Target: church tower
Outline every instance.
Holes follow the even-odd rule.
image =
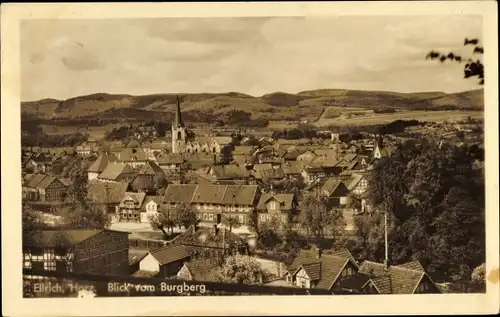
[[[179,96],[177,96],[177,107],[174,121],[172,125],[172,153],[183,153],[185,148],[186,140],[186,132],[182,118],[181,113]]]

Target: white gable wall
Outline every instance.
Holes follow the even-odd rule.
[[[139,269],[145,271],[155,272],[159,272],[160,270],[160,265],[158,261],[149,253],[148,254],[145,258],[140,261],[139,265]]]

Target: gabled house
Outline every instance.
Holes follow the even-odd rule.
[[[169,184],[166,189],[164,194],[163,201],[167,209],[173,209],[177,208],[180,204],[191,204],[193,198],[193,194],[198,186],[197,184]]]
[[[358,265],[348,251],[339,251],[326,253],[315,247],[308,250],[301,250],[293,262],[288,268],[286,275],[286,280],[291,284],[303,288],[317,288],[326,290],[333,294],[338,290],[338,286],[342,278],[355,275],[358,270]]]
[[[128,275],[129,271],[128,260],[129,243],[128,238],[128,232],[118,231],[106,229],[82,229],[66,230],[58,229],[56,230],[48,230],[28,231],[24,233],[23,240],[23,268],[37,270],[45,270],[49,271],[85,273],[117,275]]]
[[[182,245],[169,245],[150,251],[139,263],[139,272],[158,272],[154,275],[158,277],[175,277],[177,274],[184,264],[190,260],[190,256],[187,250],[187,248]]]
[[[289,161],[291,162],[286,162],[281,165],[281,169],[282,169],[284,174],[289,178],[296,178],[300,176],[301,177],[302,176],[302,172],[304,168],[303,164],[301,162],[293,161]]]
[[[271,222],[272,221],[277,221],[281,224],[285,224],[292,220],[292,218],[297,210],[297,203],[294,194],[280,194],[266,193],[261,195],[257,206],[258,218],[258,223],[259,225]]]
[[[117,220],[120,222],[141,222],[141,208],[145,199],[146,195],[145,193],[126,192],[123,197],[120,203],[116,208]]]
[[[112,219],[113,221],[117,221],[116,208],[121,202],[125,194],[129,189],[129,182],[94,182],[88,185],[88,197],[91,202],[98,204],[102,204],[106,206],[108,214]]]
[[[307,164],[311,162],[317,155],[312,152],[313,151],[307,150],[305,152],[297,156],[296,161],[303,162],[301,163]]]
[[[131,167],[135,168],[143,166],[148,160],[148,156],[144,150],[140,148],[133,148],[125,147],[121,152],[116,155],[119,161],[123,163],[129,164]]]
[[[131,186],[134,191],[143,192],[153,192],[157,190],[159,185],[166,182],[166,177],[165,173],[158,164],[153,161],[148,160],[141,168],[132,182]]]
[[[117,162],[118,160],[116,156],[107,152],[104,152],[106,153],[100,155],[97,159],[97,160],[93,162],[90,166],[87,171],[88,176],[88,180],[91,181],[97,179],[99,175],[103,172],[110,162]]]
[[[164,206],[163,201],[163,197],[161,196],[146,196],[143,203],[141,210],[141,214],[140,218],[142,223],[149,223],[149,218],[156,215],[163,210]]]
[[[386,266],[385,264],[368,261],[363,261],[357,274],[358,278],[370,279],[374,289],[379,294],[437,294],[441,293],[438,287],[425,271],[421,264],[417,261],[410,262],[400,265]]]
[[[66,195],[67,187],[65,184],[55,177],[42,174],[30,174],[23,180],[22,189],[23,195],[23,199],[32,201],[53,202],[59,202],[63,201]]]
[[[99,175],[97,179],[104,182],[124,182],[122,181],[130,182],[137,176],[136,172],[132,169],[130,165],[123,163],[110,162],[103,171]]]
[[[232,183],[239,183],[243,184],[249,180],[251,176],[246,168],[235,164],[231,164],[227,165],[214,165],[209,167],[207,173],[212,178],[214,183],[219,184],[223,184],[228,181]]]
[[[52,163],[52,156],[48,153],[35,153],[32,155],[24,161],[22,165],[24,169],[32,173],[42,173],[50,171],[50,170]]]
[[[201,259],[194,260],[187,262],[185,262],[183,266],[177,274],[177,277],[182,280],[202,282],[215,282],[215,271],[220,267],[218,262],[212,259],[208,258],[203,258]]]
[[[319,198],[320,197],[326,199],[329,208],[343,208],[347,203],[347,198],[349,194],[349,190],[343,182],[337,177],[332,177],[324,180],[315,182],[307,187],[307,190],[315,196]]]

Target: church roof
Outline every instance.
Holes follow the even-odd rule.
[[[179,96],[177,96],[177,107],[175,117],[174,126],[176,127],[180,127],[184,126],[182,119],[181,112]]]

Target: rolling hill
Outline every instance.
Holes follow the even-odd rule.
[[[293,118],[317,118],[324,109],[329,106],[366,108],[371,109],[385,107],[419,109],[433,108],[437,110],[452,107],[482,110],[484,106],[482,89],[450,94],[439,92],[404,93],[377,91],[368,91],[337,89],[321,89],[300,92],[296,94],[280,92],[271,93],[258,97],[236,92],[220,93],[181,94],[183,110],[188,117],[194,118],[205,115],[210,118],[235,110],[245,111],[251,113],[253,119],[283,120]],[[176,94],[160,94],[137,96],[122,94],[114,94],[99,93],[90,95],[71,98],[66,100],[46,99],[21,103],[21,110],[24,117],[33,117],[43,119],[102,118],[145,119],[170,118],[175,110]]]

